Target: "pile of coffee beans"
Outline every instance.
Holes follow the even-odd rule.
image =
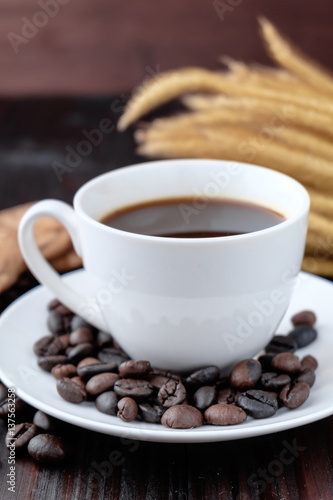
[[[209,366],[185,375],[152,367],[147,360],[131,360],[107,332],[98,331],[55,299],[49,304],[48,323],[50,334],[35,342],[33,349],[38,358],[39,366],[53,375],[59,395],[67,401],[77,404],[86,401],[91,401],[99,412],[118,417],[128,423],[135,419],[152,423],[159,423],[172,428],[184,429],[197,427],[204,424],[221,425],[233,425],[242,423],[250,416],[256,419],[272,417],[281,406],[291,409],[297,408],[306,401],[315,380],[315,371],[318,365],[316,359],[309,355],[300,360],[294,353],[297,349],[308,345],[318,336],[315,328],[316,316],[312,311],[303,311],[292,318],[294,329],[287,335],[276,335],[266,347],[265,353],[257,359],[245,359],[236,364],[228,377],[221,377],[219,367]],[[46,438],[36,435],[29,443],[31,454],[36,453],[33,440]],[[58,450],[53,452],[60,457],[63,449],[50,441],[49,445]],[[26,432],[33,433],[30,427]]]

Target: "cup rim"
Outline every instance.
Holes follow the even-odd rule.
[[[127,166],[117,168],[99,175],[91,179],[81,186],[76,193],[73,200],[73,205],[75,210],[85,221],[102,230],[124,237],[137,240],[143,240],[168,244],[203,244],[214,244],[224,242],[226,244],[244,239],[252,239],[263,234],[270,234],[288,227],[296,222],[309,212],[310,204],[310,198],[308,192],[301,183],[290,176],[276,170],[254,164],[226,160],[204,159],[190,159],[165,159],[132,164]],[[260,170],[265,171],[270,175],[279,177],[294,185],[303,196],[304,202],[298,212],[279,223],[273,226],[259,230],[241,234],[226,236],[217,236],[209,238],[201,237],[197,238],[181,237],[168,237],[142,234],[131,232],[105,225],[99,221],[88,215],[82,206],[82,197],[97,184],[101,183],[104,179],[113,175],[140,168],[157,168],[159,164],[182,165],[190,163],[196,164],[206,162],[223,165],[230,164],[253,168]]]

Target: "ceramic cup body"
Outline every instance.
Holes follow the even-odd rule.
[[[294,283],[301,265],[306,236],[309,198],[304,188],[290,177],[265,168],[232,162],[208,160],[174,160],[145,163],[116,170],[98,177],[84,185],[74,197],[74,210],[62,202],[48,200],[35,204],[22,221],[19,233],[20,245],[28,266],[41,282],[48,286],[63,303],[98,327],[109,331],[128,354],[135,359],[147,359],[156,367],[178,370],[189,370],[213,364],[223,368],[229,367],[240,359],[253,356],[269,342],[288,306]],[[209,238],[167,238],[136,234],[112,228],[98,222],[105,215],[120,208],[151,200],[178,198],[194,198],[185,208],[184,217],[192,220],[215,198],[220,198],[252,202],[277,211],[286,217],[286,221],[264,230],[234,236]],[[80,291],[70,289],[40,256],[33,238],[32,229],[34,221],[42,215],[51,215],[63,222],[71,234],[76,251],[82,256],[85,269],[94,283],[94,293],[87,299],[80,296]]]

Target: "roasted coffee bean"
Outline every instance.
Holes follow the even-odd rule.
[[[94,376],[87,382],[86,387],[87,392],[91,395],[97,395],[103,392],[108,391],[112,389],[116,381],[120,379],[119,375],[115,373],[101,373]]]
[[[54,310],[59,314],[62,316],[73,316],[73,312],[63,304],[57,299],[53,299],[48,305],[48,310],[50,311]]]
[[[253,388],[259,380],[261,376],[262,372],[262,368],[260,363],[258,360],[250,359],[246,359],[236,364],[233,368],[230,375],[230,383],[232,387],[242,390]]]
[[[59,364],[65,364],[69,361],[68,360],[67,356],[63,355],[55,355],[51,356],[43,356],[38,358],[38,365],[44,370],[50,372],[52,371],[53,367]]]
[[[238,405],[249,415],[256,419],[266,418],[274,415],[278,408],[278,403],[276,398],[267,392],[260,390],[252,390],[247,391],[238,398]]]
[[[75,364],[76,363],[80,361],[82,359],[92,355],[95,351],[95,348],[93,344],[89,343],[81,343],[76,345],[76,346],[71,348],[67,355],[69,361]]]
[[[17,451],[26,448],[29,442],[33,437],[37,435],[38,431],[37,427],[32,423],[22,423],[15,425],[15,428],[8,431],[5,440],[6,445],[9,446],[14,444]]]
[[[267,372],[262,374],[260,381],[261,386],[266,390],[269,391],[277,391],[279,392],[283,387],[291,382],[291,377],[287,374],[279,374],[271,372]]]
[[[94,339],[94,337],[92,331],[89,327],[80,327],[75,330],[71,332],[69,336],[69,340],[70,344],[74,346],[75,345],[85,343],[93,343]]]
[[[122,363],[119,367],[119,376],[126,378],[145,378],[152,370],[151,366],[149,361],[141,360],[130,360]]]
[[[310,392],[310,388],[308,384],[303,382],[299,382],[294,384],[289,384],[283,388],[280,394],[280,400],[285,407],[292,409],[296,408],[300,406],[308,399]]]
[[[301,348],[307,346],[317,338],[317,330],[311,326],[307,325],[300,325],[296,327],[289,333],[289,337],[293,338],[293,339],[296,343],[298,348]]]
[[[51,373],[56,379],[66,378],[70,378],[75,376],[76,374],[77,376],[77,369],[75,365],[71,364],[57,364],[52,368]]]
[[[61,397],[67,401],[74,403],[80,403],[85,400],[86,400],[87,394],[86,390],[69,378],[64,378],[57,381],[56,387],[58,392]]]
[[[171,379],[178,381],[181,381],[181,377],[179,374],[172,372],[164,370],[157,370],[155,369],[149,374],[148,379],[152,386],[158,390],[166,383]]]
[[[66,457],[65,445],[62,439],[51,434],[39,434],[31,439],[28,444],[28,451],[31,456],[37,461],[41,463],[50,464],[54,464],[59,463],[65,459]]]
[[[216,404],[206,409],[204,416],[205,420],[208,424],[225,426],[230,425],[234,425],[239,424],[243,422],[247,419],[247,415],[244,410],[236,406],[227,404]]]
[[[67,333],[67,332],[70,322],[69,318],[65,316],[60,315],[56,310],[51,310],[48,315],[47,322],[48,329],[49,329],[53,334],[58,335],[62,333]]]
[[[96,343],[99,348],[113,344],[112,343],[112,337],[109,333],[101,331],[98,331],[96,337]]]
[[[54,299],[50,301],[47,305],[47,309],[50,311],[55,309],[61,305],[62,303],[56,298],[54,298]]]
[[[273,359],[271,364],[273,369],[283,373],[292,374],[298,373],[300,371],[301,365],[300,361],[298,357],[291,353],[280,353],[276,355]]]
[[[230,387],[226,387],[224,388],[219,390],[217,397],[217,403],[222,404],[233,404],[237,403],[238,398],[241,393]]]
[[[305,310],[293,316],[291,319],[292,322],[295,327],[301,325],[305,325],[314,326],[314,325],[316,321],[316,316],[314,312],[307,310]]]
[[[48,350],[49,346],[53,343],[54,340],[54,336],[44,336],[37,340],[33,345],[33,352],[39,357],[41,357],[47,354],[48,354]]]
[[[85,390],[86,389],[86,385],[84,381],[78,376],[74,376],[73,378],[72,376],[72,382],[76,384],[80,387]]]
[[[307,369],[310,369],[314,371],[318,368],[318,363],[316,359],[313,356],[309,355],[303,358],[301,362],[301,371],[303,371]]]
[[[284,335],[275,335],[268,345],[267,345],[265,349],[266,353],[273,353],[290,352],[294,352],[297,348],[297,343],[292,337]]]
[[[57,419],[39,410],[35,414],[33,418],[33,422],[38,429],[43,431],[47,433],[53,433],[55,432],[61,427],[62,423]]]
[[[197,386],[210,385],[215,383],[219,377],[220,373],[218,366],[208,366],[208,367],[200,369],[194,372],[190,375],[184,380],[184,384],[188,387],[193,387]]]
[[[315,373],[313,370],[309,369],[305,369],[304,371],[300,371],[297,375],[297,378],[295,379],[295,383],[302,382],[306,383],[309,385],[310,389],[314,384],[316,377]]]
[[[115,416],[117,415],[118,407],[117,409],[118,398],[117,394],[113,391],[108,391],[101,394],[96,398],[95,403],[97,410],[101,412],[110,415]]]
[[[116,372],[117,368],[117,364],[115,362],[109,363],[103,363],[99,362],[95,364],[90,364],[83,366],[79,367],[79,365],[78,364],[77,372],[80,377],[84,380],[86,381],[97,375],[104,373]]]
[[[127,397],[125,396],[131,397],[136,400],[140,400],[147,399],[151,396],[153,392],[153,388],[148,381],[144,380],[136,379],[119,379],[114,385],[114,391],[121,397]]]
[[[203,424],[203,417],[201,412],[196,408],[192,406],[188,405],[176,405],[167,409],[163,415],[161,419],[161,423],[166,426],[171,428],[186,429],[198,427]]]
[[[97,359],[98,358],[92,357],[86,357],[79,361],[78,365],[77,363],[77,368],[80,368],[87,365],[95,364],[99,364],[102,362]]]
[[[53,337],[53,341],[49,344],[45,351],[44,356],[57,355],[63,353],[69,345],[69,335],[67,334],[62,334],[57,337]]]
[[[261,355],[258,359],[262,367],[262,371],[265,372],[269,372],[271,369],[271,362],[273,358],[275,355],[275,353],[268,353]]]
[[[206,410],[207,408],[213,404],[216,398],[216,390],[214,386],[202,386],[194,393],[193,398],[193,402],[196,407],[197,408],[202,411]]]
[[[130,422],[134,420],[137,416],[138,412],[138,406],[135,400],[129,397],[125,397],[118,401],[118,411],[117,416],[126,422]]]
[[[178,405],[184,402],[186,397],[186,390],[184,386],[181,382],[170,379],[167,383],[162,386],[158,393],[157,398],[158,402],[165,408],[168,408],[175,405]]]
[[[100,361],[104,363],[116,363],[118,368],[123,362],[128,360],[129,359],[127,355],[122,351],[118,349],[110,347],[105,347],[101,350],[100,350],[97,356]]]
[[[161,419],[166,409],[160,406],[155,405],[151,405],[148,403],[142,403],[140,404],[139,405],[139,413],[141,417],[145,422],[154,423],[161,423]]]
[[[13,412],[14,407],[15,411],[16,418],[29,414],[32,407],[25,402],[18,396],[12,397],[11,393],[9,393],[9,397],[6,397],[0,401],[0,418],[7,419],[8,414]]]
[[[91,329],[93,331],[94,329],[88,322],[79,316],[74,314],[74,315],[71,320],[70,327],[71,327],[71,331],[73,331],[81,327],[87,327]]]

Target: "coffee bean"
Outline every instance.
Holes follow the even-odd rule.
[[[138,406],[136,402],[132,398],[128,397],[125,397],[118,401],[118,410],[117,416],[126,422],[130,422],[134,420],[137,416],[138,412]]]
[[[265,391],[259,390],[249,390],[240,396],[238,400],[238,405],[249,415],[256,419],[266,418],[272,416],[277,412],[278,406],[277,399],[273,396]]]
[[[54,299],[50,301],[47,305],[47,309],[50,311],[55,309],[61,305],[62,303],[56,298],[54,298]]]
[[[87,395],[86,390],[79,386],[73,379],[68,378],[64,378],[57,381],[56,387],[58,392],[61,397],[67,401],[74,403],[80,403],[86,399]]]
[[[111,363],[103,363],[99,362],[95,364],[89,364],[84,366],[78,367],[77,372],[80,377],[84,380],[86,381],[97,375],[105,373],[115,372],[117,369],[117,364],[113,362]]]
[[[67,356],[63,355],[55,355],[51,356],[43,356],[38,358],[38,363],[39,367],[46,371],[51,372],[54,366],[58,365],[59,364],[65,364],[69,361],[68,360]]]
[[[71,327],[71,331],[73,331],[81,327],[87,327],[93,330],[93,327],[85,320],[79,316],[74,314],[74,315],[71,320],[70,327]]]
[[[210,385],[203,385],[203,386],[196,390],[194,394],[193,395],[193,402],[195,407],[202,411],[206,410],[207,408],[213,404],[216,398],[216,388]]]
[[[39,410],[35,414],[33,418],[33,422],[38,429],[43,431],[47,433],[53,433],[55,432],[61,427],[62,423],[57,419]]]
[[[36,426],[32,423],[22,423],[15,425],[15,428],[8,431],[5,440],[6,445],[9,446],[13,444],[15,445],[15,450],[19,451],[27,447],[29,442],[33,437],[37,435],[38,431]]]
[[[69,335],[67,334],[62,334],[55,338],[53,338],[53,340],[48,346],[45,351],[44,356],[57,355],[63,353],[69,345]]]
[[[164,407],[166,408],[183,403],[186,397],[186,390],[184,386],[181,382],[170,379],[167,383],[162,386],[158,393],[157,398],[158,402]]]
[[[94,341],[94,337],[92,331],[89,327],[80,327],[70,333],[69,338],[70,344],[74,346],[75,345],[85,343],[91,343]]]
[[[298,357],[291,353],[280,353],[276,355],[273,359],[271,364],[273,369],[283,373],[292,374],[298,373],[301,367],[300,361]]]
[[[116,363],[117,367],[118,368],[123,362],[128,360],[129,359],[127,355],[122,351],[118,349],[110,347],[105,347],[101,350],[100,350],[97,356],[100,361],[104,363]]]
[[[241,393],[230,387],[226,387],[224,388],[219,390],[217,398],[217,403],[222,404],[233,404],[237,403],[238,398]]]
[[[114,391],[121,397],[127,397],[125,396],[131,397],[136,400],[140,400],[147,399],[151,396],[153,392],[153,388],[148,381],[144,380],[136,379],[119,379],[114,385]]]
[[[208,424],[225,426],[230,425],[234,425],[239,424],[243,422],[247,419],[247,415],[244,410],[236,406],[227,404],[216,404],[206,409],[204,416],[205,420]]]
[[[76,363],[80,361],[82,359],[92,355],[94,353],[95,349],[94,345],[90,343],[81,343],[76,345],[76,346],[71,348],[67,355],[69,361],[75,364]]]
[[[148,403],[142,403],[140,404],[139,405],[139,413],[141,417],[145,422],[154,423],[161,423],[161,419],[166,409],[160,406],[155,405],[151,405]]]
[[[84,366],[93,364],[97,364],[101,363],[97,358],[93,357],[86,357],[79,361],[78,365],[77,363],[77,368],[80,368]]]
[[[181,381],[181,377],[180,375],[173,372],[168,371],[164,370],[157,370],[155,369],[149,374],[148,379],[152,386],[158,390],[166,383],[171,379],[178,381]]]
[[[72,364],[57,364],[52,368],[51,373],[56,379],[66,378],[70,378],[76,375],[77,373],[77,368]]]
[[[243,390],[253,388],[259,380],[261,376],[262,372],[262,368],[260,362],[256,360],[252,359],[246,359],[236,364],[232,370],[230,376],[230,383],[232,387]]]
[[[114,373],[101,373],[94,376],[87,382],[86,387],[87,392],[91,395],[97,395],[103,392],[108,391],[112,389],[116,381],[120,379],[119,375]]]
[[[309,385],[310,389],[314,384],[316,377],[316,376],[314,371],[308,368],[302,371],[300,371],[295,380],[295,383],[302,382],[306,383]]]
[[[13,398],[12,396],[8,397],[10,398],[6,397],[0,401],[0,418],[5,419],[7,419],[8,414],[12,412],[11,405],[15,404],[15,412],[16,418],[20,417],[25,416],[30,413],[30,411],[32,407],[29,405],[19,397],[15,395],[15,402],[14,404],[13,402]]]
[[[80,387],[85,390],[86,389],[86,385],[84,381],[78,376],[74,376],[73,378],[72,376],[72,382],[76,384]]]
[[[271,369],[271,362],[273,358],[275,355],[275,353],[268,353],[261,355],[258,359],[262,367],[262,371],[265,372],[269,372]]]
[[[193,387],[197,386],[210,385],[215,383],[219,377],[220,371],[217,366],[208,366],[208,367],[195,371],[184,380],[184,384],[188,387]]]
[[[59,463],[65,459],[66,455],[65,446],[63,440],[51,434],[39,434],[31,439],[28,444],[28,451],[31,456],[37,461],[41,463],[50,464],[54,464]]]
[[[96,343],[99,348],[101,348],[105,346],[108,346],[112,344],[112,337],[109,333],[101,331],[98,331],[96,337]]]
[[[96,398],[95,403],[97,410],[101,412],[110,415],[115,416],[117,415],[118,407],[117,409],[118,398],[117,394],[113,391],[108,391],[101,394]]]
[[[301,348],[307,346],[317,338],[317,333],[316,329],[311,326],[307,325],[298,325],[300,326],[296,326],[289,334],[289,337],[293,338],[293,339],[296,343],[298,348]]]
[[[310,369],[314,371],[318,368],[318,363],[316,359],[312,356],[308,355],[303,358],[301,362],[301,371],[303,371],[307,369]]]
[[[206,409],[214,403],[216,396],[216,390],[214,386],[202,386],[194,393],[193,398],[193,402],[196,408],[197,408],[202,411],[206,410]]]
[[[308,384],[303,382],[299,382],[294,384],[289,384],[283,388],[280,394],[280,400],[285,407],[292,409],[296,408],[300,406],[308,399],[310,392],[310,388]]]
[[[316,317],[315,313],[309,310],[304,310],[306,311],[302,311],[299,313],[294,315],[291,319],[292,322],[295,327],[301,325],[305,325],[314,326],[314,325],[316,321]]]
[[[203,417],[201,412],[196,408],[192,406],[188,405],[176,405],[167,409],[163,415],[161,419],[162,424],[168,427],[182,429],[186,429],[198,427],[203,424]]]
[[[270,390],[279,392],[283,387],[291,382],[291,377],[287,374],[279,374],[271,372],[267,372],[262,374],[260,381],[261,385],[265,390],[270,391]]]
[[[67,333],[67,332],[70,322],[69,318],[65,316],[60,315],[56,310],[51,310],[48,315],[47,322],[48,329],[54,334],[58,335],[62,333]]]
[[[145,378],[152,370],[151,366],[149,361],[141,360],[130,360],[122,363],[119,367],[119,376],[126,378]]]
[[[266,353],[271,353],[290,352],[294,352],[297,348],[297,343],[292,337],[284,335],[275,335],[268,345],[267,345],[265,349]]]
[[[37,340],[33,345],[33,352],[39,357],[41,357],[47,354],[49,346],[53,343],[55,337],[51,336],[44,336]]]

